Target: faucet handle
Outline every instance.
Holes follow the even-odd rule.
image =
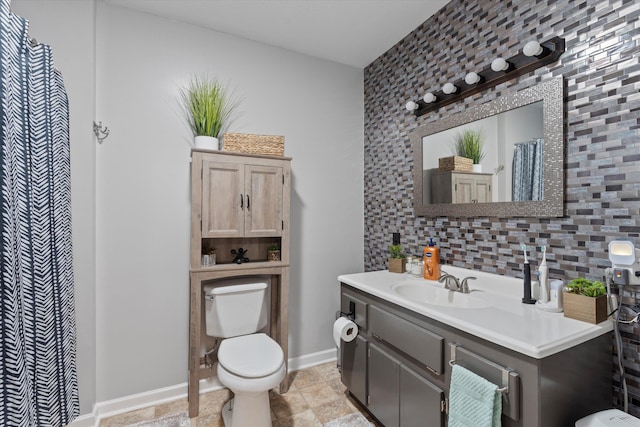
[[[468,280],[477,280],[477,278],[475,277],[467,277],[463,279],[461,283],[461,289],[462,293],[468,293],[470,292],[468,284]]]

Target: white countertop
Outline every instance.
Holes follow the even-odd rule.
[[[386,270],[372,272],[342,275],[338,277],[338,281],[478,337],[534,358],[541,359],[592,339],[613,330],[613,323],[610,319],[597,325],[564,317],[563,313],[554,313],[543,311],[534,306],[522,303],[523,288],[522,279],[513,278],[449,266],[442,266],[443,270],[461,279],[470,276],[478,277],[476,281],[469,281],[470,295],[458,295],[463,298],[471,297],[481,301],[482,308],[456,308],[413,301],[397,294],[391,287],[400,282],[414,283],[442,289],[443,285],[435,281],[430,281],[407,274],[391,273]]]

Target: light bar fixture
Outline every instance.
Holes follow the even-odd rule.
[[[412,111],[416,116],[420,116],[482,91],[492,88],[501,83],[531,72],[543,66],[556,62],[565,51],[565,39],[558,37],[554,37],[541,43],[536,40],[530,40],[523,46],[522,51],[509,58],[496,57],[490,65],[479,71],[468,72],[464,78],[458,81],[445,83],[440,91],[428,91],[423,98],[417,101],[410,100],[406,105],[407,110]]]

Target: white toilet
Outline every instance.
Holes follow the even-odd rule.
[[[210,336],[224,338],[219,347],[217,375],[220,382],[234,393],[234,398],[225,404],[223,410],[223,419],[226,427],[272,427],[268,392],[282,381],[286,374],[286,367],[282,348],[272,339],[264,333],[256,333],[267,325],[269,304],[267,293],[269,279],[264,277],[248,277],[229,279],[205,286],[206,333]]]
[[[617,409],[609,409],[590,415],[579,420],[575,424],[576,427],[640,427],[640,419],[637,418],[622,411]]]

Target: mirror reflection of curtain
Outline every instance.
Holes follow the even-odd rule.
[[[543,200],[544,196],[544,174],[543,157],[544,142],[542,138],[538,138],[530,141],[514,144],[512,184],[512,201],[532,201]]]

